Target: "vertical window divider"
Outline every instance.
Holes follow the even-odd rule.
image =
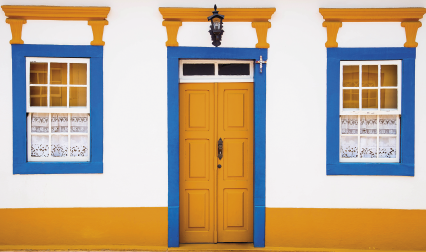
[[[364,110],[361,108],[363,108],[362,103],[362,64],[359,64],[359,82],[358,86],[359,90],[359,111],[360,111]]]
[[[29,155],[27,155],[27,162],[30,156],[31,158],[31,154],[32,138],[31,125],[32,113],[28,113],[27,124],[27,128],[28,134],[27,134],[29,139],[28,140],[29,143],[27,148],[28,150]]]
[[[378,110],[380,113],[381,109],[381,64],[379,64],[378,67]]]
[[[360,126],[361,122],[360,119],[360,115],[356,116],[359,118],[357,118],[358,122],[358,157],[357,157],[358,159],[362,157],[360,155],[361,151],[360,141],[361,135]]]
[[[70,140],[71,124],[71,113],[68,113],[68,150],[67,157],[70,157]]]
[[[47,75],[47,108],[50,108],[50,61],[48,61],[47,64],[48,64]],[[49,115],[50,117],[50,112]]]
[[[376,115],[376,154],[377,152],[376,158],[379,158],[379,115]]]
[[[52,113],[47,114],[49,115],[48,123],[49,135],[49,148],[48,157],[51,157],[51,139],[52,135],[51,132],[52,134],[51,129],[51,117]]]
[[[218,71],[218,64],[220,64],[216,61],[214,64],[215,68],[215,76],[219,76]]]
[[[70,64],[68,61],[67,66],[67,108],[69,108],[69,104],[70,90]]]

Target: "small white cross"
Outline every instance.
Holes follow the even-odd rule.
[[[259,63],[260,65],[260,73],[262,73],[262,64],[265,63],[266,65],[267,61],[263,61],[262,56],[260,56],[260,60],[259,60],[254,63]]]

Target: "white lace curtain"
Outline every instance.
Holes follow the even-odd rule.
[[[397,115],[385,115],[375,116],[361,115],[359,116],[341,116],[341,127],[340,148],[340,154],[342,158],[396,158],[397,136]]]
[[[51,113],[50,124],[49,126],[49,114],[45,113],[33,113],[31,120],[31,133],[37,133],[31,136],[31,157],[49,157],[49,136],[50,138],[50,153],[51,157],[67,157],[69,152],[69,157],[86,157],[89,153],[89,137],[87,134],[83,135],[77,135],[72,133],[88,133],[88,123],[89,121],[88,114],[81,114],[75,113],[71,114],[61,113]],[[51,127],[51,133],[49,133],[49,127]]]

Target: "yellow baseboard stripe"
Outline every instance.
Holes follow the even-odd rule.
[[[389,250],[426,250],[426,210],[404,210],[382,209],[312,209],[290,208],[266,208],[266,234],[265,238],[267,247],[290,247],[313,248],[332,248]]]
[[[18,245],[22,247],[27,245],[33,249],[37,246],[42,246],[39,248],[64,249],[76,249],[80,248],[89,249],[111,249],[115,245],[120,245],[125,247],[131,244],[130,248],[138,248],[138,246],[160,246],[167,247],[167,207],[142,207],[140,208],[52,208],[0,209],[0,246],[5,245]]]

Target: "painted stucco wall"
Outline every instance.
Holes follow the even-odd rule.
[[[230,7],[274,7],[278,10],[272,17],[272,26],[267,35],[270,44],[267,77],[266,207],[304,208],[367,208],[426,209],[426,145],[426,134],[421,127],[426,121],[426,98],[426,37],[426,27],[420,28],[417,35],[416,88],[416,154],[415,177],[364,176],[326,176],[326,47],[326,29],[322,27],[323,20],[317,8],[426,7],[426,2],[421,0],[391,1],[368,0],[346,1],[325,0],[283,1],[276,0],[252,1],[219,0],[214,2],[198,1],[146,0],[142,1],[82,0],[69,1],[55,0],[0,0],[0,5],[40,5],[107,6],[111,8],[104,34],[104,167],[104,174],[82,175],[12,175],[12,92],[10,26],[4,22],[0,22],[0,191],[0,208],[79,207],[167,207],[167,144],[166,33],[158,7],[212,7],[215,2],[219,8]],[[405,32],[399,23],[344,23],[337,38],[340,47],[402,47],[405,41]],[[23,39],[26,44],[76,44],[89,45],[92,38],[91,28],[86,22],[52,21],[29,21],[23,27]],[[256,34],[250,23],[225,23],[222,47],[254,47],[257,41]],[[211,46],[207,23],[184,23],[179,31],[178,40],[181,46]],[[4,13],[0,10],[0,20],[5,20]]]

